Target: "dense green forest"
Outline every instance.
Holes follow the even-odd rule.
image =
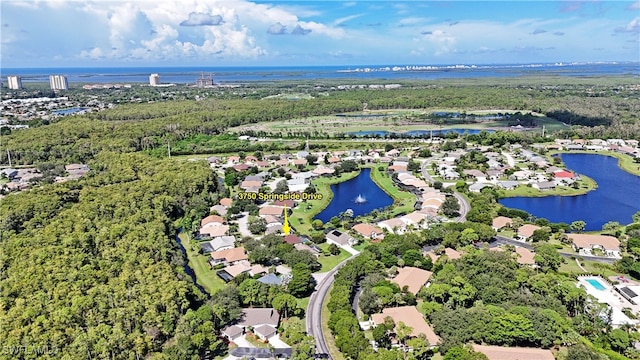
[[[195,287],[182,268],[184,261],[174,239],[178,226],[199,218],[207,211],[217,186],[213,173],[203,164],[152,159],[147,156],[102,153],[90,163],[93,170],[85,179],[43,187],[7,197],[0,202],[0,277],[0,322],[2,326],[0,341],[6,349],[48,348],[51,358],[137,359],[152,353],[166,353],[188,358],[192,355],[221,351],[222,345],[213,334],[213,324],[221,322],[206,314],[189,320],[206,299]],[[0,353],[0,358],[36,358],[36,352],[22,351],[15,357],[6,352]]]

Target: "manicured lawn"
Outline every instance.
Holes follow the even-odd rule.
[[[323,273],[321,272],[326,272],[332,269],[340,263],[345,260],[351,256],[346,250],[340,249],[340,255],[332,255],[328,256],[322,255],[318,258],[318,260],[322,267],[318,272]],[[324,243],[319,245],[318,246],[324,251],[328,251],[329,244]]]
[[[253,334],[248,334],[244,336],[246,340],[253,345],[258,348],[269,348],[269,343],[264,342],[255,335]]]
[[[379,171],[377,166],[371,168],[371,178],[383,191],[393,198],[394,202],[392,212],[392,216],[402,213],[408,213],[413,212],[416,201],[416,197],[414,194],[400,190],[394,183],[391,177],[388,173]]]
[[[306,297],[304,298],[297,299],[297,304],[299,308],[304,309],[305,315],[306,318],[306,313],[308,306],[310,298],[311,297]]]
[[[590,261],[581,262],[587,273],[598,274],[604,277],[614,276],[621,275],[613,269],[612,265],[604,264],[596,262]],[[560,266],[559,272],[574,274],[582,274],[586,272],[582,270],[578,266],[575,260],[567,258],[565,263]]]
[[[570,186],[563,186],[548,190],[538,190],[532,187],[521,185],[512,190],[500,190],[499,193],[501,197],[540,197],[557,195],[564,196],[571,196],[584,194],[598,187],[594,180],[583,175],[581,175],[582,180],[578,181],[579,187],[577,190]]]
[[[222,279],[216,275],[215,271],[211,270],[208,263],[208,257],[204,255],[199,254],[191,249],[191,245],[187,239],[186,234],[182,233],[180,237],[186,250],[188,260],[188,264],[194,272],[196,276],[197,282],[200,285],[210,294],[212,294],[225,287],[226,285]]]

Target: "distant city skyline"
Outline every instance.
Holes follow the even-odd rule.
[[[640,61],[640,1],[362,1],[293,1],[197,0],[119,1],[9,0],[0,2],[0,67],[5,68],[19,67],[188,66],[276,66],[394,64],[488,64],[617,61]]]

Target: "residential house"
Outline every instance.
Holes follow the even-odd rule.
[[[385,220],[377,223],[378,226],[392,233],[399,234],[403,234],[406,230],[406,223],[398,218],[390,218],[392,219]]]
[[[552,181],[544,181],[540,182],[537,182],[532,184],[532,187],[539,190],[550,190],[555,188],[556,187],[556,183]]]
[[[269,285],[274,285],[278,286],[282,285],[282,279],[274,273],[270,273],[263,276],[256,281]]]
[[[247,332],[251,328],[253,329],[253,333],[263,340],[267,340],[277,334],[277,330],[280,318],[280,315],[278,311],[272,308],[251,308],[247,309],[243,309],[242,314],[239,321],[223,329],[222,332],[230,341],[236,339]]]
[[[415,211],[413,212],[405,215],[398,218],[407,224],[407,226],[412,226],[416,228],[424,228],[428,225],[426,219],[426,215],[422,213]]]
[[[259,212],[259,216],[263,217],[264,216],[269,215],[279,217],[283,216],[283,209],[285,208],[278,206],[267,205],[265,206],[260,207]]]
[[[293,234],[289,234],[284,237],[284,241],[288,244],[294,245],[302,242],[302,240],[300,237],[300,236]]]
[[[248,192],[251,192],[251,190],[260,189],[261,185],[262,187],[263,182],[261,181],[243,180],[239,187],[244,190]]]
[[[203,228],[209,226],[219,226],[224,224],[224,218],[218,215],[209,215],[201,220],[201,222],[200,227]]]
[[[415,267],[405,266],[406,267],[399,268],[396,276],[391,281],[395,283],[403,290],[406,285],[408,291],[415,295],[430,279],[433,274],[432,272]]]
[[[231,206],[233,200],[230,198],[223,198],[219,200],[220,205],[227,207],[227,208]]]
[[[353,230],[365,238],[370,239],[381,239],[384,235],[383,230],[376,226],[364,223],[360,223],[352,226],[352,230]]]
[[[550,349],[546,349],[519,347],[511,347],[493,346],[472,344],[473,350],[482,353],[490,360],[554,360],[555,358]]]
[[[492,226],[495,230],[499,230],[512,224],[512,219],[507,217],[502,216],[498,216],[492,220]]]
[[[326,234],[326,238],[327,242],[335,244],[340,247],[345,246],[351,246],[356,244],[357,240],[346,233],[341,232],[338,230],[333,230]]]
[[[535,254],[535,253],[528,249],[523,247],[516,247],[516,260],[518,264],[523,265],[534,266],[535,264],[534,258]]]
[[[213,156],[209,157],[208,156],[207,160],[210,165],[216,165],[221,164],[222,160],[219,157]]]
[[[516,187],[521,184],[517,181],[499,181],[498,184],[498,186],[504,189],[509,190],[516,188]]]
[[[492,185],[488,183],[482,183],[478,182],[469,186],[469,190],[473,192],[480,193],[483,188],[488,187],[492,187]]]
[[[216,251],[228,249],[235,247],[235,236],[220,236],[216,237],[210,241],[200,243],[201,248],[201,252],[205,254],[210,253]]]
[[[593,249],[599,249],[605,254],[603,255],[618,258],[620,257],[620,243],[618,239],[612,236],[604,235],[580,234],[567,234],[568,238],[570,239],[575,250],[581,254],[586,255],[593,255]]]
[[[443,255],[446,255],[448,259],[454,260],[458,259],[462,257],[462,253],[450,248],[445,248]],[[441,256],[432,251],[429,251],[423,254],[426,256],[428,256],[433,260],[431,261],[435,263],[440,257]]]
[[[479,179],[477,180],[484,179],[482,180],[486,179],[486,174],[479,170],[475,169],[466,169],[468,170],[463,170],[463,172],[465,175],[467,179],[474,178]]]
[[[400,322],[401,322],[412,329],[410,336],[417,337],[421,334],[424,334],[429,343],[430,347],[434,347],[440,342],[440,338],[435,333],[429,324],[427,324],[422,315],[415,306],[400,306],[402,307],[388,308],[383,309],[382,314],[375,314],[371,315],[371,320],[376,326],[384,323],[385,318],[388,317],[392,318],[397,327]]]
[[[532,236],[534,231],[541,229],[541,227],[534,225],[530,224],[526,224],[518,228],[518,232],[517,232],[519,239],[523,240],[527,240],[528,239]]]
[[[206,226],[200,229],[199,232],[201,236],[207,236],[213,238],[227,235],[230,228],[228,225],[220,225],[216,226],[210,225],[211,226]]]
[[[226,207],[219,204],[211,207],[210,208],[210,212],[221,216],[226,216],[227,212],[227,207]]]
[[[250,165],[246,164],[236,164],[238,165],[234,165],[232,168],[237,171],[245,171],[250,169],[251,167]]]
[[[311,253],[313,255],[317,257],[321,256],[321,251],[318,249],[316,245],[313,245],[313,247],[303,243],[298,243],[294,244],[294,249],[301,251],[307,251]]]
[[[283,200],[275,200],[272,205],[275,206],[281,207],[285,207],[285,205],[288,209],[292,209],[296,204],[297,203],[293,200],[289,199],[285,199]]]
[[[231,265],[243,260],[247,260],[248,257],[245,251],[244,247],[238,247],[236,248],[226,249],[212,252],[210,255],[209,263],[212,267],[221,264]]]
[[[303,159],[295,159],[293,160],[293,164],[296,166],[306,166],[307,164],[307,159],[301,158]]]

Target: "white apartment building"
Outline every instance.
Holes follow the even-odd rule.
[[[160,78],[159,74],[155,73],[149,76],[149,82],[151,86],[156,86],[160,85]]]
[[[50,78],[50,86],[52,90],[68,90],[68,84],[66,76],[60,75],[51,75]]]
[[[21,78],[20,76],[10,75],[11,76],[7,76],[8,89],[17,90],[22,89],[22,83]]]

